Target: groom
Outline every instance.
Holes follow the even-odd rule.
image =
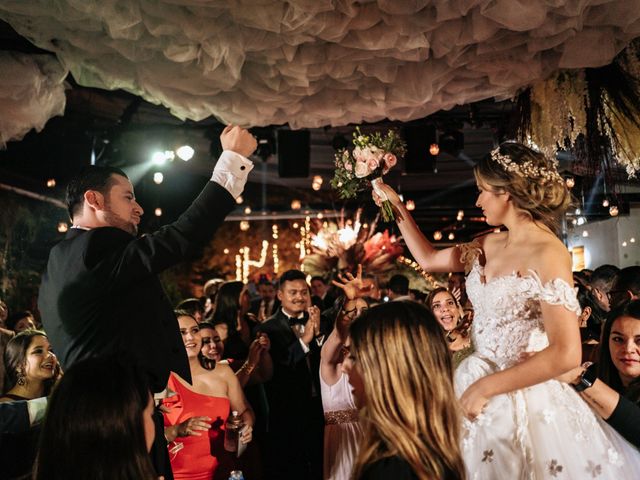
[[[44,327],[64,369],[87,357],[119,353],[146,370],[153,393],[164,390],[171,370],[191,382],[191,377],[187,357],[172,307],[156,274],[195,255],[211,238],[226,216],[236,205],[235,200],[242,192],[253,163],[246,158],[256,149],[256,140],[247,130],[227,125],[220,137],[224,151],[216,164],[211,178],[200,194],[178,220],[150,234],[137,237],[138,226],[143,210],[136,200],[131,182],[121,170],[110,167],[88,167],[71,181],[67,189],[67,205],[73,225],[64,239],[52,249],[42,281],[38,300]],[[153,448],[168,461],[161,423],[156,425],[156,443]],[[163,474],[170,478],[170,470]]]

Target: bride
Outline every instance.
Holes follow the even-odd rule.
[[[502,144],[474,168],[479,193],[476,205],[481,208],[488,224],[505,226],[508,231],[486,235],[466,244],[437,251],[421,232],[394,190],[383,183],[374,190],[374,200],[388,199],[395,206],[397,223],[409,249],[420,266],[427,271],[454,272],[465,270],[467,291],[476,312],[471,334],[476,351],[461,363],[455,373],[455,387],[464,413],[462,449],[469,479],[613,478],[636,478],[640,469],[640,453],[594,414],[571,387],[553,379],[580,364],[581,348],[578,318],[580,308],[573,287],[570,255],[555,233],[561,216],[570,204],[570,195],[554,164],[541,154],[518,143],[507,142]]]

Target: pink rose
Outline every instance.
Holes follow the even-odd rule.
[[[355,167],[355,176],[358,178],[362,178],[367,176],[370,172],[368,167],[366,163],[357,161]]]
[[[367,160],[367,165],[370,171],[371,170],[372,171],[377,169],[379,166],[378,160],[376,158],[372,157]]]
[[[348,161],[348,160],[344,162],[344,167],[346,171],[351,172],[353,169],[353,167],[350,161]]]
[[[397,159],[395,155],[391,153],[386,153],[383,158],[387,169],[389,169],[393,167],[397,164]]]

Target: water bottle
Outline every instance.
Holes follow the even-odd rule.
[[[238,449],[240,431],[244,425],[243,424],[242,420],[239,416],[237,411],[232,411],[225,424],[224,450],[231,452],[236,452]]]
[[[233,470],[235,471],[231,471],[230,474],[229,480],[244,480],[243,474],[242,471],[238,470]]]

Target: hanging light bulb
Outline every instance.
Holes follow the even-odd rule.
[[[319,175],[317,175],[313,177],[312,184],[312,188],[314,191],[318,191],[321,188],[323,181],[322,177]]]
[[[49,188],[54,188],[56,185],[56,180],[53,178],[51,178],[47,180],[46,185]]]
[[[242,204],[244,200],[242,196],[241,195],[236,198],[236,203],[238,204]]]
[[[178,156],[181,160],[186,161],[190,160],[193,156],[195,152],[193,148],[189,145],[185,145],[180,147],[176,150],[177,157]]]
[[[565,183],[567,187],[568,188],[570,189],[574,187],[575,185],[575,179],[573,176],[569,176],[565,178]]]
[[[627,245],[628,245],[626,241],[623,241],[622,244],[623,247],[627,247]]]
[[[225,254],[229,254],[230,250],[228,248],[224,248],[223,253]]]
[[[295,199],[291,201],[291,209],[293,210],[297,210],[301,209],[301,201],[297,199]]]
[[[587,230],[584,230],[582,234],[583,237],[589,237],[589,234]]]
[[[247,215],[251,214],[252,211],[250,207],[248,205],[246,208],[245,206],[244,213]]]
[[[609,212],[610,216],[614,216],[612,217],[618,216],[619,212],[618,206],[614,205],[612,205],[611,207],[610,205]]]
[[[411,211],[415,210],[415,202],[412,200],[407,200],[406,205],[407,210]]]
[[[429,149],[429,153],[433,156],[435,156],[439,154],[440,149],[438,144],[436,143],[434,143],[430,145]]]
[[[450,232],[448,236],[449,241],[450,240],[454,240],[455,238],[455,236],[454,232]]]
[[[602,206],[606,208],[607,207],[609,207],[610,203],[609,199],[608,198],[604,198],[602,202]]]
[[[161,208],[157,207],[154,211],[155,216],[160,217],[162,214],[163,213]]]
[[[59,222],[57,226],[57,231],[60,233],[64,233],[68,231],[68,224],[65,222]]]
[[[162,172],[155,172],[153,176],[153,179],[154,183],[159,184],[160,184],[164,181],[163,180],[164,177]]]
[[[433,236],[434,240],[438,241],[441,240],[443,235],[441,231],[438,230],[434,232]]]
[[[241,231],[245,231],[249,230],[250,226],[250,225],[249,221],[241,221],[240,224],[240,229]]]
[[[636,239],[635,241],[635,237],[631,237],[629,241],[631,243],[635,243]]]
[[[464,212],[463,210],[459,210],[457,214],[457,221],[461,221],[464,217]]]

